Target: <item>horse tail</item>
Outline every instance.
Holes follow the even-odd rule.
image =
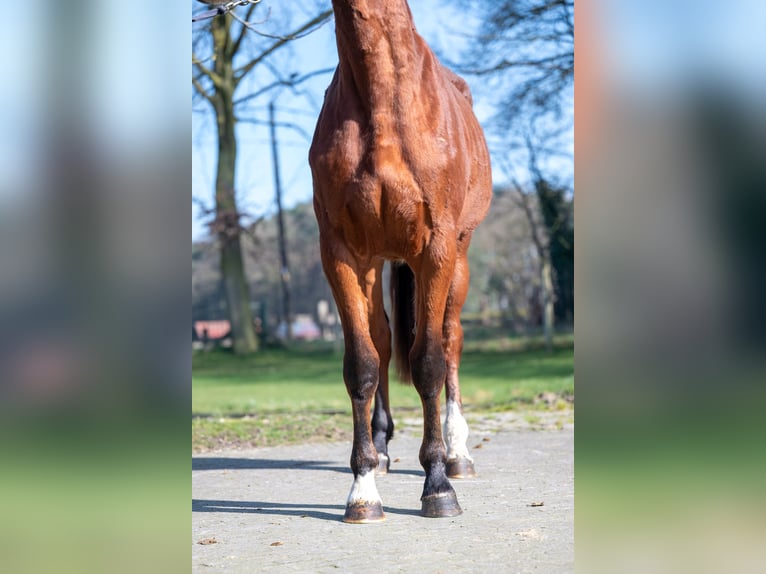
[[[409,354],[415,339],[415,284],[414,275],[410,267],[405,262],[392,262],[391,267],[390,291],[394,329],[393,327],[394,341],[393,348],[398,378],[404,383],[412,383],[411,367],[409,359]]]

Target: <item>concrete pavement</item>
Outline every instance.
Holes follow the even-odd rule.
[[[395,436],[390,445],[391,473],[376,480],[387,518],[381,524],[347,525],[341,521],[352,476],[348,465],[351,443],[318,444],[211,453],[193,456],[192,552],[194,573],[306,572],[401,572],[423,574],[455,572],[568,573],[574,570],[574,519],[573,426],[569,423],[558,430],[479,431],[471,435],[469,442],[479,475],[476,479],[452,481],[464,513],[456,518],[429,519],[418,516],[424,474],[418,462],[419,436],[408,432]]]

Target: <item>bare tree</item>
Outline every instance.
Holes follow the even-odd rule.
[[[501,129],[512,128],[523,117],[522,125],[526,126],[531,118],[554,123],[567,122],[568,108],[571,102],[574,73],[574,0],[466,0],[479,15],[482,22],[481,31],[473,40],[465,60],[473,64],[458,66],[462,73],[484,77],[494,81],[493,91],[501,96],[496,102],[498,110],[496,118]]]
[[[535,250],[539,264],[540,293],[543,329],[546,348],[552,350],[556,315],[555,311],[557,295],[562,299],[571,296],[566,290],[566,282],[573,282],[573,276],[566,276],[565,261],[567,255],[573,259],[573,249],[574,235],[572,221],[571,203],[565,199],[566,189],[552,184],[543,174],[537,162],[536,147],[528,137],[526,141],[529,162],[528,169],[531,176],[531,185],[524,186],[514,177],[506,162],[501,162],[501,166],[512,183],[511,188],[515,193],[517,205],[523,210],[528,223],[529,237]],[[571,320],[569,308],[559,315]]]
[[[491,123],[489,143],[494,156],[524,156],[533,142],[537,169],[544,173],[546,180],[554,181],[553,171],[560,170],[561,160],[571,158],[573,118],[574,43],[574,0],[462,0],[470,7],[481,23],[471,39],[458,70],[465,75],[481,79],[475,95],[495,108],[495,113]]]
[[[538,256],[541,291],[541,301],[543,312],[543,329],[545,345],[548,351],[553,350],[554,316],[554,300],[553,277],[550,253],[550,243],[538,224],[538,219],[528,193],[524,191],[518,183],[514,183],[514,188],[517,194],[519,204],[522,208],[528,220],[530,231],[530,236]]]
[[[221,254],[221,269],[232,331],[233,346],[236,353],[248,353],[256,351],[258,346],[250,303],[249,291],[243,264],[241,237],[243,230],[235,189],[237,158],[237,139],[235,133],[240,111],[253,103],[258,96],[280,86],[295,86],[317,72],[301,77],[292,75],[285,78],[269,61],[270,56],[293,40],[309,33],[331,18],[332,10],[323,10],[285,35],[261,33],[251,22],[256,10],[261,5],[252,4],[246,8],[243,18],[232,12],[213,18],[196,28],[192,49],[192,84],[196,98],[207,105],[214,115],[218,142],[218,152],[215,185],[215,215],[210,228],[217,236]],[[267,68],[276,79],[269,84],[242,96],[238,95],[245,85],[244,81],[260,68]],[[259,44],[249,40],[257,36]]]
[[[571,213],[565,204],[565,185],[557,184],[562,158],[571,158],[569,149],[573,124],[574,34],[574,0],[463,0],[472,7],[482,23],[465,56],[466,64],[457,66],[462,73],[482,78],[492,93],[487,95],[496,109],[492,129],[495,139],[490,141],[495,161],[503,165],[529,222],[530,234],[540,262],[541,301],[546,347],[551,348],[556,312],[556,291],[559,292],[559,317],[570,319],[571,288],[565,282],[573,282],[573,273],[569,272],[574,237],[571,228]],[[522,163],[511,159],[525,156],[527,160],[526,170],[512,169]],[[526,171],[524,186],[518,180],[522,171]]]

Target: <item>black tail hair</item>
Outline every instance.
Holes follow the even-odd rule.
[[[409,359],[409,354],[415,339],[415,284],[414,275],[410,267],[405,262],[393,262],[391,266],[390,293],[392,306],[394,342],[393,346],[397,375],[403,383],[412,383],[411,367]]]

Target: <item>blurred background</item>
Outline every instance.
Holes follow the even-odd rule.
[[[188,519],[188,419],[191,351],[188,344],[188,254],[190,104],[186,71],[190,35],[188,3],[32,0],[2,3],[5,24],[0,39],[0,275],[0,468],[0,545],[4,570],[19,572],[173,571],[178,565],[173,556],[187,556],[186,524],[182,536],[173,526],[179,514]]]
[[[766,204],[765,39],[757,24],[765,15],[763,3],[748,1],[722,2],[579,2],[577,11],[576,74],[577,285],[578,401],[576,444],[576,562],[583,572],[756,572],[763,562],[763,550],[756,541],[765,534],[763,483],[764,472],[763,407],[766,358],[764,351],[764,251]]]

